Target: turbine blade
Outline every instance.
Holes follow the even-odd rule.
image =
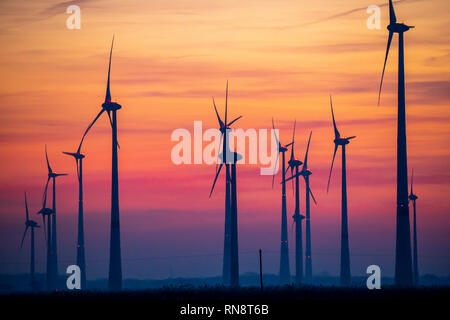
[[[279,152],[278,150],[275,164],[274,171],[272,177],[273,177],[272,182],[272,190],[274,186],[274,181],[276,173],[276,170],[278,166],[279,156]]]
[[[396,23],[397,20],[396,17],[393,5],[392,0],[389,0],[389,15],[390,23],[392,24]]]
[[[114,42],[114,35],[113,37],[110,52],[109,62],[108,71],[107,86],[105,99],[105,103],[107,102],[111,102],[110,85],[110,79],[111,61],[113,48]]]
[[[411,196],[413,193],[413,182],[414,174],[414,170],[412,169],[411,184]]]
[[[272,177],[273,177],[272,180],[272,190],[274,186],[274,184],[275,174],[273,174]]]
[[[294,153],[295,137],[296,121],[295,119],[294,124],[293,131],[293,135],[291,147],[291,152],[290,159],[291,161],[294,160]],[[292,169],[291,167],[291,171],[292,173]]]
[[[272,125],[273,133],[275,137],[277,146],[277,156],[274,169],[272,181],[272,190],[274,186],[274,181],[277,167],[279,159],[280,145],[280,143],[276,134],[274,123],[274,120],[272,116]]]
[[[29,212],[28,208],[27,199],[26,192],[24,192],[25,201],[26,215],[26,221],[29,221]]]
[[[216,173],[218,168],[219,162],[220,151],[221,149],[223,137],[223,134],[221,131],[221,135],[220,138],[218,151],[217,155],[216,168]],[[222,164],[223,162],[223,151],[222,153]]]
[[[302,170],[305,169],[306,171],[307,167],[307,164],[309,148],[311,139],[312,132],[311,130],[308,142],[306,151],[304,160]]]
[[[292,144],[292,152],[293,150],[295,140],[295,136],[296,124],[296,118],[294,121],[293,133]]]
[[[80,181],[79,165],[79,160],[80,159],[76,158],[77,175],[78,181]]]
[[[309,188],[310,194],[315,204],[316,206],[317,204],[317,203],[313,194],[311,188]]]
[[[280,144],[280,143],[275,131],[274,120],[272,116],[272,124],[273,134],[274,134],[278,147]],[[278,149],[279,151],[279,146]]]
[[[294,188],[294,180],[290,180],[292,181],[291,187],[292,186],[293,197],[295,195]],[[294,169],[291,165],[290,169],[291,167],[291,176],[293,176],[293,171]]]
[[[213,185],[212,186],[209,197],[211,197],[212,194],[217,180],[220,172],[222,168],[223,164],[224,163],[221,163],[218,170],[217,170]]]
[[[225,108],[225,116],[224,121],[226,126],[227,124],[227,108],[228,92],[228,81],[227,79],[226,89],[226,93]]]
[[[22,248],[23,244],[27,231],[29,227],[27,226],[26,226],[23,236],[21,242],[20,248]]]
[[[43,222],[43,227],[45,240],[47,240],[46,235],[47,237],[47,234],[45,230],[46,230],[46,225],[45,218],[44,214],[42,214]]]
[[[214,97],[212,97],[213,103],[213,104],[215,111],[219,124],[221,128],[225,125],[224,124],[219,115],[217,109],[215,102]]]
[[[241,116],[238,117],[234,119],[234,120],[229,123],[228,122],[228,126],[230,126],[235,122],[241,118],[243,117]]]
[[[332,162],[330,170],[328,182],[327,187],[327,194],[329,190],[330,181],[331,179],[331,175],[336,154],[338,146],[336,143],[335,146]]]
[[[297,175],[293,175],[285,180],[286,182],[295,178],[300,175],[300,173]]]
[[[382,87],[385,70],[386,65],[389,51],[393,35],[393,31],[389,31],[387,46],[384,63],[381,79],[380,83],[378,101],[378,106],[380,103],[380,99]]]
[[[64,152],[61,153],[75,157],[76,155],[76,153]]]
[[[232,183],[231,175],[230,174],[230,170],[228,170],[227,176],[229,183]],[[229,166],[231,164],[225,164]]]
[[[334,116],[332,101],[332,98],[330,94],[330,101],[332,117],[333,124],[334,128],[335,138],[336,139],[340,137],[340,134],[337,128]]]
[[[45,152],[46,160],[49,174],[50,173],[52,172],[51,165],[50,167],[47,151],[47,145],[45,145]]]
[[[113,122],[111,117],[110,110],[107,110],[107,112],[109,120],[111,127],[112,129],[113,127]],[[118,141],[117,142],[117,148],[120,149],[120,145]]]
[[[48,177],[48,179],[44,189],[43,198],[43,208],[47,207],[46,206],[47,194],[48,186],[50,179],[50,177]]]
[[[107,112],[109,120],[111,127],[113,127],[113,124],[110,112],[110,110],[107,110]]]
[[[347,137],[346,140],[350,140],[356,138],[356,136],[350,136],[352,137]]]
[[[61,176],[66,176],[69,174],[64,174],[66,173],[62,174],[55,174],[56,177]]]
[[[77,153],[80,153],[81,147],[83,142],[85,138],[85,137],[91,128],[102,114],[105,110],[106,109],[102,109],[97,115],[94,119],[89,125],[85,131],[83,135],[78,148]]]

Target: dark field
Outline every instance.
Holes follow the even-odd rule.
[[[361,315],[359,310],[363,309],[372,314],[376,314],[382,310],[402,311],[403,314],[414,314],[419,309],[434,310],[445,307],[450,297],[450,287],[437,287],[403,288],[386,287],[379,290],[371,290],[360,288],[319,287],[306,287],[298,288],[287,286],[285,287],[266,287],[262,293],[259,287],[242,288],[237,290],[233,290],[221,287],[168,287],[157,289],[112,293],[101,291],[87,291],[83,292],[65,291],[50,293],[29,293],[3,294],[0,298],[4,305],[13,305],[8,303],[19,302],[24,305],[39,307],[53,305],[76,313],[83,310],[87,307],[93,312],[109,313],[125,309],[133,313],[143,311],[161,315],[157,317],[145,317],[155,319],[207,319],[208,315],[180,315],[182,306],[209,306],[221,311],[213,314],[209,319],[290,319],[301,318],[301,314],[313,311],[318,315],[333,315],[337,313],[348,312]],[[269,314],[265,315],[248,314],[249,308],[245,314],[224,315],[224,305],[268,305]]]

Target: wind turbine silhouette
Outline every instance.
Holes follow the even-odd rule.
[[[220,138],[219,149],[222,145],[222,153],[218,154],[218,161],[221,160],[220,165],[216,169],[216,174],[209,196],[210,198],[223,165],[225,164],[226,176],[225,191],[225,226],[224,245],[223,268],[223,283],[226,285],[236,286],[236,274],[231,274],[232,271],[236,272],[236,264],[239,262],[235,255],[232,259],[231,254],[237,254],[237,247],[232,248],[232,246],[237,246],[237,224],[234,228],[234,212],[233,214],[233,220],[231,216],[232,206],[232,200],[230,196],[232,187],[232,180],[230,174],[230,163],[240,161],[241,156],[236,154],[232,154],[230,150],[228,141],[229,137],[230,126],[242,117],[241,115],[228,123],[227,112],[228,88],[228,80],[226,86],[225,109],[225,113],[224,122],[220,117],[215,102],[214,98],[212,98],[214,108],[218,121],[221,134]],[[232,239],[236,236],[236,241]]]
[[[316,201],[310,187],[309,177],[312,173],[308,168],[308,155],[311,138],[312,132],[311,130],[308,142],[302,169],[298,174],[299,176],[303,176],[305,183],[305,192],[306,200],[305,198],[306,208],[306,233],[305,237],[306,241],[305,247],[305,280],[308,284],[312,282],[312,269],[311,246],[311,240],[310,217],[310,199],[312,198],[315,204],[317,205]],[[290,177],[289,180],[294,178],[295,177]]]
[[[287,181],[291,180],[295,177],[295,212],[293,216],[294,221],[295,225],[295,240],[296,248],[295,255],[296,277],[296,285],[300,285],[302,283],[303,273],[303,254],[302,231],[302,220],[306,217],[300,214],[299,185],[299,167],[303,163],[299,160],[295,159],[294,154],[295,138],[295,134],[296,122],[295,120],[293,130],[293,135],[291,147],[291,154],[290,159],[288,162],[289,165],[286,171],[291,169],[291,177],[285,180]]]
[[[59,174],[54,172],[53,171],[50,165],[47,152],[47,146],[45,146],[45,151],[48,173],[48,178],[45,192],[47,192],[48,185],[51,178],[52,182],[52,212],[51,217],[52,221],[51,224],[52,228],[51,237],[51,268],[52,278],[54,282],[53,285],[57,285],[58,277],[58,269],[57,246],[57,238],[56,215],[56,178],[60,176],[64,176],[68,175],[64,173]]]
[[[408,199],[408,184],[407,161],[406,127],[405,114],[405,87],[404,64],[404,45],[403,34],[414,26],[408,26],[402,23],[397,23],[395,12],[393,7],[392,0],[389,0],[389,14],[390,22],[387,27],[389,33],[385,58],[379,90],[378,105],[380,101],[381,92],[384,74],[390,46],[394,33],[399,33],[398,90],[398,101],[397,146],[397,215],[396,242],[395,277],[395,284],[401,286],[413,284],[413,275],[411,265],[411,244]]]
[[[118,291],[122,289],[122,273],[121,258],[120,235],[119,195],[118,170],[118,150],[117,127],[117,110],[121,109],[121,105],[111,100],[110,85],[110,81],[111,61],[114,42],[114,38],[113,36],[110,52],[105,100],[100,111],[86,130],[83,136],[83,139],[91,128],[102,114],[106,111],[108,115],[110,124],[112,129],[112,163],[111,214],[110,249],[109,274],[108,284],[109,290]]]
[[[52,271],[52,226],[51,215],[53,215],[53,210],[46,207],[47,197],[48,184],[50,179],[48,179],[44,189],[43,196],[43,204],[42,209],[37,213],[42,215],[44,230],[46,225],[45,219],[47,216],[47,233],[46,237],[47,243],[46,268],[46,284],[47,290],[51,290],[54,286],[54,279]],[[44,233],[45,235],[45,230]]]
[[[81,154],[81,148],[85,135],[84,133],[76,153],[64,152],[62,153],[73,157],[76,161],[77,170],[78,190],[78,228],[77,251],[77,256],[76,260],[81,272],[81,288],[84,289],[86,288],[86,268],[85,257],[84,234],[84,218],[83,195],[83,168],[82,164],[85,157],[85,155]]]
[[[415,285],[418,285],[419,281],[418,262],[418,256],[417,239],[417,235],[416,214],[416,201],[419,197],[417,195],[413,193],[413,178],[414,173],[412,170],[411,183],[411,190],[408,199],[413,202],[413,267],[414,275],[413,280]]]
[[[292,142],[283,146],[280,142],[275,131],[274,120],[272,117],[272,127],[273,131],[278,147],[277,157],[276,162],[276,166],[274,170],[272,182],[272,187],[273,189],[276,171],[278,164],[279,153],[283,154],[282,155],[282,199],[281,222],[281,237],[280,260],[280,267],[279,271],[280,283],[282,285],[289,284],[291,280],[289,259],[288,236],[287,218],[286,203],[286,177],[285,158],[285,154],[288,150],[288,147],[294,143]]]
[[[29,218],[29,212],[28,208],[26,192],[24,193],[25,201],[26,217],[25,226],[26,226],[22,239],[20,247],[21,248],[23,247],[23,243],[26,235],[29,228],[31,229],[31,235],[30,242],[31,240],[30,251],[30,283],[32,288],[34,289],[36,285],[35,278],[35,237],[34,228],[39,228],[40,226],[34,221],[30,219]]]
[[[348,229],[347,200],[346,168],[346,153],[345,155],[346,146],[355,136],[345,138],[341,137],[336,125],[333,109],[331,94],[330,96],[330,103],[335,136],[334,142],[335,146],[334,151],[327,187],[327,193],[328,193],[333,166],[337,150],[340,145],[342,148],[342,188],[341,211],[342,209],[341,218],[342,219],[341,226],[341,250],[340,273],[340,281],[341,285],[350,285],[351,281],[349,248]]]

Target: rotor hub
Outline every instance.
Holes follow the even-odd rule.
[[[339,138],[341,137],[337,138],[334,141],[335,144],[343,146],[344,145],[345,145],[349,144],[349,140],[345,138]]]
[[[390,31],[396,33],[402,33],[408,31],[411,27],[406,25],[402,23],[395,23],[388,25],[387,28]]]
[[[102,104],[102,108],[106,110],[107,111],[115,111],[121,109],[121,105],[117,103],[109,101]]]

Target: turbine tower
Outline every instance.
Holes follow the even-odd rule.
[[[81,275],[81,288],[84,289],[86,288],[86,265],[85,261],[84,228],[84,218],[83,195],[83,160],[85,157],[85,155],[81,154],[81,147],[85,136],[84,134],[82,138],[76,153],[64,152],[62,153],[74,157],[76,164],[77,168],[78,190],[78,227],[77,250],[76,261],[80,269]]]
[[[413,193],[413,173],[412,171],[411,184],[411,190],[409,196],[409,200],[413,202],[413,264],[414,278],[413,276],[414,285],[418,285],[419,283],[418,261],[418,256],[417,239],[417,235],[416,214],[416,201],[419,197]]]
[[[312,132],[311,130],[308,142],[302,169],[298,174],[304,177],[305,183],[305,192],[306,200],[305,198],[306,208],[306,230],[305,241],[306,239],[305,248],[305,281],[308,283],[312,283],[312,268],[311,245],[311,237],[310,214],[310,199],[312,199],[317,206],[317,203],[311,190],[310,185],[309,177],[312,173],[308,168],[308,155],[311,138]]]
[[[22,239],[21,243],[20,248],[22,248],[25,237],[29,228],[31,229],[31,235],[30,242],[31,240],[30,251],[30,284],[32,289],[36,288],[35,273],[35,237],[34,228],[39,228],[40,226],[34,221],[29,219],[29,214],[26,194],[25,192],[25,201],[26,217],[25,226],[26,226]]]
[[[86,130],[83,137],[84,137],[102,114],[106,111],[108,115],[110,124],[112,129],[112,161],[111,214],[110,243],[109,277],[108,282],[108,288],[112,291],[118,291],[122,289],[122,274],[121,257],[120,234],[119,196],[118,169],[118,150],[117,127],[117,110],[121,109],[121,105],[111,100],[110,85],[110,77],[112,53],[114,42],[114,38],[113,36],[110,52],[105,100],[100,111]]]
[[[237,169],[236,171],[237,162],[243,157],[235,152],[232,153],[231,174],[231,206],[230,229],[231,246],[230,257],[230,283],[231,287],[239,287],[239,264],[238,241],[238,230],[237,207]]]
[[[295,159],[294,154],[295,138],[295,134],[296,120],[294,123],[292,143],[291,146],[291,154],[290,159],[288,162],[289,165],[286,171],[290,168],[291,170],[291,177],[285,181],[291,180],[295,177],[295,212],[293,216],[294,221],[295,225],[295,240],[296,248],[295,255],[296,277],[296,285],[300,285],[302,283],[303,273],[303,254],[302,231],[302,221],[305,217],[300,214],[299,185],[299,167],[303,163],[299,160]]]
[[[350,285],[351,281],[349,248],[348,229],[347,200],[346,166],[346,145],[349,144],[350,140],[357,136],[346,137],[348,138],[341,137],[336,125],[334,116],[331,95],[330,97],[330,101],[335,137],[334,142],[335,146],[327,187],[327,193],[328,193],[330,182],[334,161],[338,147],[342,146],[342,187],[341,210],[342,210],[341,217],[341,245],[340,278],[341,285]]]
[[[221,134],[219,148],[222,146],[222,151],[218,156],[218,162],[221,162],[217,169],[216,165],[216,174],[209,196],[210,198],[223,165],[225,164],[226,175],[225,192],[225,228],[224,243],[223,266],[223,281],[224,285],[233,285],[231,282],[231,274],[232,268],[231,264],[232,242],[231,244],[232,237],[231,233],[232,229],[231,213],[232,209],[231,192],[232,187],[231,182],[230,165],[233,156],[229,148],[229,142],[228,144],[229,136],[230,126],[243,116],[240,116],[228,123],[227,112],[228,88],[228,80],[226,86],[225,109],[225,113],[224,122],[220,117],[213,97],[213,105],[218,121]],[[232,260],[236,263],[235,258]],[[232,269],[236,269],[235,265]],[[237,248],[232,249],[237,251]]]
[[[61,174],[53,172],[49,162],[47,151],[47,147],[45,145],[45,152],[48,171],[48,175],[47,186],[51,178],[52,182],[52,209],[51,220],[52,220],[51,224],[52,228],[51,237],[51,247],[52,251],[51,260],[51,266],[52,278],[54,282],[53,285],[57,285],[58,281],[58,269],[57,246],[57,239],[56,216],[56,178],[60,176],[65,176],[68,174]]]
[[[286,203],[286,177],[285,158],[285,154],[288,150],[288,147],[294,143],[292,142],[283,146],[280,142],[276,134],[275,130],[274,121],[272,117],[272,127],[273,131],[278,147],[277,157],[275,171],[278,165],[278,159],[280,152],[282,155],[282,198],[281,221],[281,237],[280,260],[279,278],[281,286],[282,285],[290,284],[291,280],[289,258],[288,237],[288,233]],[[273,172],[272,187],[273,189],[276,171]]]
[[[392,2],[392,0],[389,0],[389,14],[390,22],[387,28],[389,32],[385,58],[379,90],[378,105],[380,102],[380,98],[385,68],[390,46],[394,33],[398,33],[399,37],[398,84],[398,107],[397,140],[397,210],[396,247],[395,270],[395,284],[399,286],[408,286],[413,284],[413,276],[411,264],[411,244],[408,198],[407,148],[406,139],[405,104],[405,86],[404,63],[404,45],[403,34],[414,26],[408,26],[402,23],[397,23],[397,21]]]

